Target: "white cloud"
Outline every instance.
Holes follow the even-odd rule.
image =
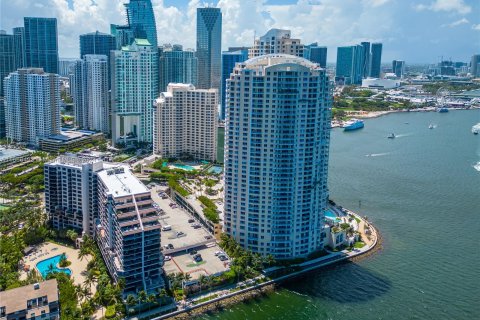
[[[451,12],[455,12],[461,14],[467,14],[471,12],[472,8],[468,5],[462,0],[436,0],[428,5],[423,4],[419,4],[414,7],[417,11],[430,10],[437,12],[442,11]]]
[[[480,24],[473,24],[472,27],[473,30],[480,31]]]
[[[373,7],[378,7],[383,5],[391,1],[389,0],[363,0],[364,5],[370,6]]]
[[[463,18],[448,24],[443,24],[442,27],[448,27],[452,28],[465,24],[469,24],[469,20],[465,19],[467,18]]]

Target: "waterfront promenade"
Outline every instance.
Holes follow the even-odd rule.
[[[149,318],[157,320],[164,319],[186,319],[219,309],[263,295],[274,290],[276,286],[282,282],[303,276],[308,273],[333,264],[350,260],[355,261],[369,255],[381,247],[380,240],[380,235],[373,225],[355,212],[342,208],[345,211],[360,220],[358,230],[365,245],[361,248],[356,248],[350,251],[346,250],[335,252],[330,252],[325,256],[311,260],[295,265],[290,266],[295,271],[273,278],[269,279],[268,274],[273,274],[273,270],[278,271],[284,268],[281,267],[270,268],[264,271],[267,276],[261,275],[253,279],[247,280],[242,283],[229,285],[194,297],[185,301],[178,302],[176,311],[156,317],[151,317],[155,314],[158,314],[160,310],[155,310],[130,319],[138,319]],[[366,230],[371,230],[367,234]]]

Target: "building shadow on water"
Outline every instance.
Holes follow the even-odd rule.
[[[309,273],[300,278],[296,278],[288,281],[282,284],[284,288],[298,293],[321,299],[326,299],[340,303],[360,303],[369,301],[377,298],[387,293],[391,288],[391,282],[386,277],[372,272],[352,262],[344,262],[339,264],[320,269],[314,272]]]

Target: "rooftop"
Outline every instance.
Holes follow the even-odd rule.
[[[51,279],[38,284],[30,285],[9,290],[0,292],[0,307],[5,307],[7,315],[15,312],[27,309],[27,301],[33,299],[45,296],[47,296],[48,302],[50,303],[58,300],[58,294],[57,279]],[[34,288],[38,285],[37,289]]]
[[[18,157],[23,156],[27,154],[31,153],[31,151],[14,149],[1,148],[0,146],[0,162],[4,161],[5,160]]]
[[[316,64],[306,59],[299,57],[291,55],[285,54],[269,54],[261,56],[252,58],[244,62],[246,68],[259,68],[266,67],[283,64],[298,64],[309,68],[316,69],[320,67]]]
[[[54,140],[62,142],[67,142],[72,140],[79,139],[83,137],[90,136],[95,134],[96,133],[92,131],[80,130],[62,130],[60,134],[50,136],[46,139],[50,140]]]
[[[94,156],[85,155],[69,154],[65,154],[67,155],[62,155],[58,157],[54,160],[48,163],[50,165],[54,165],[59,164],[67,166],[79,168],[80,167],[84,164],[91,164],[103,161],[99,158]]]
[[[122,197],[134,194],[146,193],[150,193],[150,190],[136,177],[133,174],[130,170],[127,165],[120,165],[102,171],[98,173],[98,176],[108,189],[109,193],[116,197]]]

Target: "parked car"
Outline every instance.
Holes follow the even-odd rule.
[[[195,220],[191,218],[192,219],[188,219],[188,223],[194,223],[195,221]]]
[[[186,236],[187,235],[183,232],[177,232],[176,234],[177,238],[180,237]]]
[[[211,235],[207,235],[203,237],[207,240],[213,239],[212,238],[212,236]]]
[[[166,225],[162,227],[162,231],[170,231],[172,229],[171,225]]]
[[[198,263],[199,262],[203,261],[202,257],[200,256],[198,256],[194,258],[194,261]]]
[[[169,244],[167,245],[168,249],[174,249],[174,248],[173,244]]]
[[[226,261],[229,259],[224,255],[220,255],[217,257],[221,260],[219,261]]]
[[[167,255],[167,256],[164,257],[165,262],[166,261],[170,261],[172,258],[172,257]]]
[[[226,254],[222,251],[217,251],[213,254],[215,254],[215,256],[224,255]]]
[[[193,249],[191,250],[190,250],[189,254],[192,255],[196,255],[197,253],[197,251]]]

